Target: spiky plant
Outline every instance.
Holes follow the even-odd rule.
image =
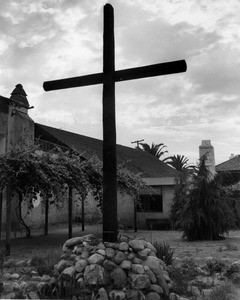
[[[174,251],[175,250],[171,249],[169,244],[165,242],[160,242],[155,240],[153,243],[153,245],[156,249],[157,251],[156,256],[160,259],[167,265],[171,265],[174,259],[173,257]]]

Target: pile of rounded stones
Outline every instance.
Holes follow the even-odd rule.
[[[128,235],[123,235],[119,237],[119,241],[115,243],[94,241],[94,235],[89,235],[82,237],[77,237],[67,240],[63,246],[63,252],[62,259],[54,266],[57,279],[58,296],[63,297],[70,297],[74,299],[99,299],[103,300],[124,299],[135,300],[139,299],[154,300],[161,300],[169,297],[169,288],[171,284],[164,262],[156,257],[156,250],[152,244],[142,239],[137,239]]]

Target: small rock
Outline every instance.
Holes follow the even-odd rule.
[[[148,266],[144,266],[145,271],[146,273],[149,277],[152,284],[154,284],[158,281],[157,280],[153,272],[152,272]]]
[[[30,291],[29,290],[28,295],[30,298],[31,299],[40,299],[40,298],[37,292],[35,291]]]
[[[106,248],[105,253],[106,251],[106,257],[111,259],[111,258],[115,257],[115,250],[112,248]]]
[[[142,264],[143,260],[139,258],[135,257],[134,257],[132,261],[133,264]]]
[[[118,251],[114,259],[114,261],[116,264],[120,264],[122,261],[126,259],[126,256],[123,252],[119,251]]]
[[[119,245],[119,250],[122,251],[127,251],[129,247],[128,243],[126,242],[121,242]]]
[[[115,250],[119,248],[119,245],[116,243],[106,242],[104,243],[106,247],[115,249]]]
[[[75,268],[76,267],[73,266],[69,267],[63,270],[63,272],[61,274],[62,277],[69,279],[69,277],[72,278],[74,277],[76,270],[75,272]]]
[[[140,251],[138,251],[138,256],[142,259],[146,259],[147,256],[151,254],[152,251],[148,248],[146,248]]]
[[[140,289],[138,292],[138,299],[141,300],[146,300],[146,298],[142,291]]]
[[[20,290],[20,286],[19,286],[18,282],[13,282],[12,285],[14,291],[19,291]]]
[[[201,293],[197,287],[195,286],[190,285],[187,287],[187,291],[193,295],[193,296],[198,297],[202,294]]]
[[[124,287],[126,285],[127,279],[126,274],[120,267],[116,267],[110,274],[110,278],[113,285],[116,289],[120,289]]]
[[[171,282],[170,278],[167,272],[165,271],[163,271],[163,275],[167,283]]]
[[[72,266],[70,265],[72,264],[68,261],[64,259],[63,259],[59,261],[57,265],[54,266],[55,269],[59,272],[61,272],[68,267]]]
[[[155,292],[149,292],[146,296],[146,300],[161,300],[161,298],[159,294]]]
[[[40,281],[41,280],[41,276],[34,276],[30,279],[33,281]]]
[[[21,281],[29,281],[31,278],[31,276],[26,274],[22,276],[21,277]]]
[[[125,297],[125,293],[124,291],[116,290],[112,290],[109,294],[110,300],[116,300],[114,299],[123,300],[127,299]]]
[[[82,243],[87,242],[91,240],[92,237],[93,239],[93,235],[92,234],[88,234],[90,235],[86,235],[81,237],[75,237],[70,239],[66,241],[64,245],[69,248],[76,246],[74,245],[84,244]]]
[[[136,257],[134,253],[129,253],[127,257],[128,260],[132,260]]]
[[[29,267],[31,266],[32,260],[30,259],[26,261],[26,266]]]
[[[131,261],[127,260],[126,260],[122,261],[122,263],[120,265],[120,267],[124,270],[130,270],[132,266],[132,265]]]
[[[108,284],[109,280],[109,278],[108,274],[102,266],[97,264],[93,264],[86,266],[83,276],[85,280],[86,283],[90,285],[103,285],[103,286]]]
[[[20,276],[18,273],[14,273],[10,275],[10,279],[13,280],[17,280],[21,277]]]
[[[180,298],[177,294],[173,293],[170,293],[169,298],[171,300],[180,300]]]
[[[51,279],[52,278],[48,275],[44,275],[42,276],[40,281],[43,282],[49,282]]]
[[[205,262],[210,262],[214,260],[214,258],[212,257],[206,257],[204,258]]]
[[[132,271],[137,274],[143,274],[144,272],[145,271],[143,266],[139,264],[132,264]]]
[[[81,258],[83,259],[87,259],[90,255],[88,250],[84,249],[82,253],[81,254]]]
[[[92,255],[87,259],[89,264],[101,264],[104,260],[104,256],[101,255],[97,253],[96,253]]]
[[[181,267],[183,263],[181,259],[177,257],[174,257],[174,259],[172,265],[176,268],[180,268]]]
[[[99,289],[98,294],[99,298],[96,299],[104,300],[108,300],[109,298],[107,293],[105,289],[103,287]]]
[[[30,281],[28,284],[28,289],[31,291],[37,290],[38,282],[36,281]]]
[[[202,292],[202,296],[203,294],[204,298],[206,298],[210,297],[212,290],[210,289],[203,289]]]
[[[31,272],[31,276],[38,276],[38,272],[37,272],[33,270]]]
[[[150,291],[155,292],[161,295],[163,294],[163,290],[159,285],[155,284],[151,284],[150,289]]]
[[[231,264],[231,269],[235,271],[236,272],[240,271],[240,260],[236,261]]]
[[[19,286],[21,290],[26,291],[28,288],[28,284],[24,281],[22,281]]]
[[[16,263],[15,265],[18,267],[25,266],[26,266],[26,264],[25,260],[21,260],[17,262]]]
[[[144,246],[145,244],[143,240],[134,239],[134,240],[129,241],[129,246],[136,252],[137,252],[144,249],[145,248]]]
[[[126,299],[133,300],[139,300],[138,293],[138,291],[134,289],[127,289],[126,294]]]
[[[102,242],[98,244],[97,247],[99,249],[103,249],[104,251],[106,247]]]
[[[135,289],[142,289],[149,288],[150,286],[150,280],[147,274],[139,274],[129,273],[129,280],[132,288]]]
[[[37,284],[37,290],[41,295],[42,293],[42,291],[45,285],[45,283],[43,282],[41,282]]]
[[[150,250],[156,254],[157,252],[156,248],[149,242],[147,242],[146,245],[146,247],[150,249]]]
[[[103,256],[106,256],[106,251],[103,249],[99,249],[98,248],[97,253]]]
[[[75,268],[76,272],[80,272],[79,273],[83,272],[88,263],[85,259],[83,259],[79,260],[75,265]]]
[[[106,271],[110,272],[116,268],[117,266],[114,262],[107,260],[106,259],[103,263],[103,266]]]
[[[77,255],[73,253],[73,254],[70,255],[70,260],[76,260],[74,259],[78,256]]]

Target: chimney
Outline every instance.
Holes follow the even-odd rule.
[[[232,152],[229,158],[230,159],[234,158],[235,156]]]
[[[209,140],[202,140],[202,143],[200,147],[199,145],[199,157],[202,158],[205,154],[206,156],[206,162],[205,160],[206,166],[212,175],[213,178],[216,172],[215,169],[215,162],[214,147],[211,145],[211,141]]]

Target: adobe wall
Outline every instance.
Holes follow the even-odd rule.
[[[170,215],[170,210],[172,202],[174,195],[174,186],[172,185],[167,185],[169,186],[164,186],[163,185],[162,190],[163,212],[138,212],[137,215],[137,227],[141,229],[146,229],[146,219],[155,219],[153,218],[160,219],[168,219]]]

